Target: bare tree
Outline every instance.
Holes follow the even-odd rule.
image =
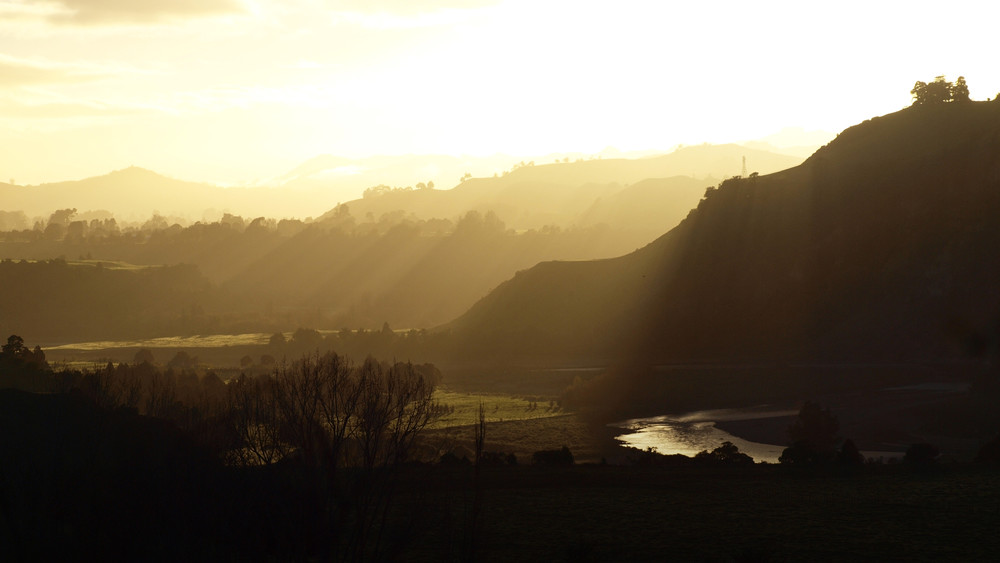
[[[357,366],[335,353],[309,355],[291,364],[282,363],[271,375],[255,380],[244,375],[229,384],[227,410],[232,431],[239,438],[229,457],[231,463],[242,465],[271,464],[294,453],[295,466],[322,498],[325,525],[335,532],[328,535],[332,544],[326,548],[336,557],[358,560],[378,559],[395,491],[394,470],[407,460],[417,434],[441,411],[432,400],[434,382],[409,363],[385,364],[369,358]],[[339,544],[339,537],[347,538],[346,544]]]
[[[474,492],[472,505],[469,516],[468,528],[462,557],[463,561],[473,561],[478,547],[479,537],[479,529],[481,525],[481,519],[483,504],[483,496],[481,476],[481,468],[485,443],[486,431],[486,419],[484,402],[480,401],[478,411],[478,421],[475,427],[475,457],[473,483]]]
[[[245,466],[270,464],[284,457],[289,451],[285,444],[280,438],[280,411],[275,395],[275,387],[272,381],[266,378],[255,379],[244,374],[227,385],[227,414],[232,429],[237,441],[226,455],[230,463]]]

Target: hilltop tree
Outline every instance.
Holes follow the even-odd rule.
[[[914,100],[913,105],[926,105],[950,102],[970,102],[968,87],[964,77],[960,76],[955,84],[946,81],[944,75],[935,77],[935,81],[928,83],[917,81],[911,91]]]
[[[964,76],[959,76],[952,90],[952,97],[954,102],[966,102],[970,101],[969,90],[966,82]]]

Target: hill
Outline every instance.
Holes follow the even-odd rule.
[[[283,217],[312,215],[337,203],[336,194],[326,194],[309,190],[261,187],[247,188],[226,188],[204,183],[183,181],[161,175],[152,171],[133,166],[104,175],[78,180],[29,186],[0,184],[0,200],[4,201],[5,209],[22,211],[29,216],[46,218],[57,209],[75,208],[81,211],[107,210],[120,219],[145,220],[155,212],[168,216],[184,217],[199,221],[208,210],[220,215],[225,211],[253,216]]]
[[[226,187],[171,178],[134,166],[87,179],[27,186],[0,183],[0,197],[6,214],[17,213],[21,216],[0,216],[0,230],[31,228],[35,218],[45,218],[58,209],[111,212],[118,220],[145,221],[152,213],[194,221],[228,212],[253,218],[312,217],[356,196],[372,186],[438,184],[450,186],[469,170],[481,175],[490,175],[514,162],[513,157],[499,155],[481,158],[432,155],[385,156],[353,159],[324,155],[309,160],[285,174],[270,180],[268,186]],[[742,148],[736,145],[725,145],[718,148],[693,147],[682,155],[674,154],[646,159],[606,159],[542,166],[524,166],[498,179],[478,179],[460,184],[469,190],[395,190],[388,196],[350,201],[355,217],[377,219],[387,213],[401,212],[423,218],[454,219],[471,210],[496,212],[515,229],[538,228],[547,224],[570,225],[577,214],[599,199],[621,190],[623,186],[646,178],[694,174],[720,176],[720,171],[738,171],[742,154],[763,172],[796,165],[801,159]]]
[[[611,221],[609,226],[633,229],[651,226],[659,233],[671,227],[697,202],[706,184],[740,173],[743,157],[752,169],[762,173],[774,172],[799,164],[803,159],[728,144],[685,147],[666,155],[636,159],[598,159],[535,165],[527,163],[495,177],[467,179],[450,190],[427,189],[370,191],[366,197],[345,203],[355,217],[374,217],[400,212],[424,219],[436,218],[453,219],[470,211],[493,211],[507,226],[517,230],[537,229],[547,225],[567,226]],[[677,219],[670,221],[641,221],[637,224],[625,210],[640,208],[649,211],[650,207]],[[658,190],[649,184],[639,189],[630,189],[632,185],[647,179],[661,179]],[[319,218],[325,221],[336,216],[338,210],[332,210]],[[613,210],[600,210],[612,199]]]
[[[208,315],[231,313],[244,319],[259,316],[261,328],[279,324],[333,327],[430,327],[452,320],[515,272],[548,260],[574,260],[613,257],[640,247],[677,224],[700,199],[707,181],[685,176],[643,179],[648,174],[739,168],[744,152],[752,162],[777,167],[796,160],[748,151],[736,145],[704,146],[683,149],[670,155],[641,159],[602,159],[518,168],[501,177],[468,180],[452,190],[395,190],[337,207],[321,220],[312,222],[227,217],[216,223],[199,223],[184,228],[160,221],[135,228],[83,221],[63,229],[0,234],[0,256],[11,259],[44,260],[65,257],[145,265],[192,264],[222,293],[199,303]],[[163,212],[169,200],[183,199],[189,210],[214,204],[209,196],[233,194],[232,203],[245,202],[259,192],[185,183],[132,167],[100,178],[48,186],[55,201],[80,204],[87,200],[113,209],[114,200],[127,207],[137,205],[147,193],[158,194]],[[30,320],[22,315],[8,319],[14,328],[30,321],[35,334],[55,339],[82,333],[109,332],[110,324]],[[23,290],[22,312],[50,308],[34,288]],[[299,172],[306,176],[324,167],[344,165],[348,160],[332,158],[306,163]],[[0,223],[27,227],[30,220],[22,213],[0,214]],[[498,217],[504,214],[512,218],[510,224]]]
[[[0,260],[0,284],[9,294],[6,299],[0,300],[0,333],[25,335],[32,340],[69,340],[79,338],[136,338],[144,336],[195,332],[208,330],[201,310],[218,298],[208,281],[192,266],[186,265],[140,268],[124,268],[120,265],[96,261],[69,263],[62,259],[34,262],[5,260]]]
[[[459,348],[482,354],[507,355],[552,353],[650,357],[658,360],[811,359],[835,360],[956,358],[963,355],[970,334],[992,325],[1000,311],[1000,267],[993,258],[1000,241],[1000,172],[995,156],[1000,150],[1000,103],[975,102],[910,108],[852,126],[798,167],[769,175],[727,181],[710,193],[680,225],[641,250],[609,261],[544,263],[514,276],[449,326],[460,339]]]

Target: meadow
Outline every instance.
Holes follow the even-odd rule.
[[[483,405],[486,423],[547,418],[565,414],[555,399],[541,396],[529,397],[495,393],[490,394],[453,391],[443,386],[434,392],[434,400],[448,407],[448,411],[432,423],[431,428],[443,428],[477,424],[479,415],[479,406]]]

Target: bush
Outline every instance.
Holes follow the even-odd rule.
[[[482,455],[481,462],[483,465],[492,466],[517,465],[517,459],[515,453],[506,453],[498,451],[485,451]]]
[[[846,465],[864,465],[865,459],[852,439],[847,439],[842,445],[837,457],[837,462]]]
[[[904,463],[912,464],[927,465],[935,463],[936,459],[940,454],[939,448],[927,443],[918,443],[910,446],[907,450],[903,459]]]
[[[726,441],[711,452],[703,451],[697,454],[694,459],[700,462],[718,463],[730,465],[753,465],[754,461],[752,457],[739,451],[737,446],[728,441]]]
[[[976,462],[995,463],[1000,462],[1000,435],[982,446],[979,451],[975,460]]]
[[[563,446],[560,450],[542,450],[534,452],[533,457],[533,463],[539,465],[571,465],[575,462],[572,454],[567,446]]]

